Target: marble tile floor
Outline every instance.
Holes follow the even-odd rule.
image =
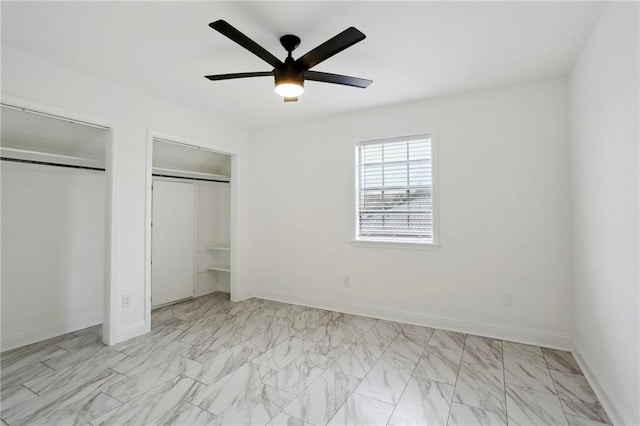
[[[100,325],[1,354],[1,425],[325,425],[599,425],[611,423],[570,353],[469,335],[257,299],[233,303],[225,293],[216,293],[152,311],[152,333],[111,347],[102,345]]]

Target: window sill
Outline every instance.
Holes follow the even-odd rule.
[[[350,242],[352,246],[374,248],[398,249],[419,250],[436,251],[440,249],[440,244],[434,243],[411,242],[391,241],[358,240],[353,240]]]

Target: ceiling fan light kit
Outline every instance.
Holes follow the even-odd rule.
[[[304,90],[304,72],[299,71],[292,66],[286,66],[286,60],[285,62],[285,67],[281,69],[275,68],[274,70],[275,84],[275,92],[279,95],[286,98],[289,97],[297,97],[303,94]]]
[[[204,76],[212,81],[254,77],[273,76],[275,80],[275,92],[283,98],[285,102],[297,101],[298,96],[304,94],[304,81],[308,80],[364,88],[368,87],[373,81],[365,79],[336,74],[310,71],[311,68],[349,47],[363,40],[366,36],[354,27],[350,27],[344,31],[318,46],[296,60],[292,56],[292,52],[300,45],[300,38],[294,35],[288,34],[280,38],[281,44],[287,52],[287,58],[283,62],[238,30],[222,19],[209,24],[209,26],[256,55],[273,67],[273,71],[223,74]]]
[[[285,98],[291,98],[301,96],[304,92],[304,88],[301,82],[290,82],[287,81],[283,82],[277,82],[275,88],[275,92],[279,95]]]

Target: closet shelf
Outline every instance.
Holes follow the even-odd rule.
[[[212,271],[218,271],[227,272],[231,272],[231,271],[229,266],[216,266],[214,267],[208,267],[207,270]]]
[[[226,182],[230,182],[230,176],[192,171],[158,167],[152,167],[152,174],[175,176],[174,177],[198,178],[205,179],[211,179],[218,180]]]
[[[208,249],[206,250],[210,250],[214,251],[216,250],[223,251],[230,251],[230,248],[228,247],[223,247],[211,246],[206,248]]]
[[[0,156],[4,158],[15,160],[20,160],[26,162],[36,162],[51,163],[54,165],[61,165],[85,167],[90,167],[100,169],[105,169],[105,161],[93,158],[73,156],[57,154],[46,152],[28,150],[11,148],[4,147],[0,147]]]

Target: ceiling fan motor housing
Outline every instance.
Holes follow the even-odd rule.
[[[304,88],[304,71],[299,70],[291,63],[285,63],[285,66],[281,68],[274,68],[275,83],[276,85],[289,83],[298,85]]]

